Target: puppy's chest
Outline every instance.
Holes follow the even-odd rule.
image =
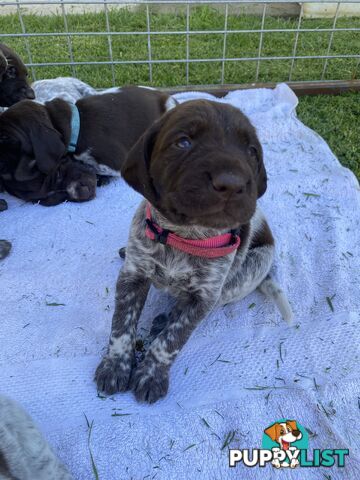
[[[151,260],[151,279],[154,285],[158,288],[166,290],[170,292],[182,290],[183,291],[190,291],[198,286],[198,279],[193,267],[186,258],[176,259],[171,256],[161,257],[155,255]]]
[[[151,279],[153,284],[158,288],[167,291],[173,295],[178,297],[179,293],[208,295],[217,290],[219,282],[222,283],[221,278],[223,274],[222,269],[215,265],[209,262],[194,261],[193,257],[188,256],[167,254],[168,255],[154,255],[151,260]]]

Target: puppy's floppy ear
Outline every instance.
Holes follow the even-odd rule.
[[[26,155],[22,155],[14,174],[15,179],[20,182],[32,180],[40,175],[39,171],[36,167],[36,160],[32,159]]]
[[[272,440],[277,442],[278,436],[278,424],[276,423],[264,430],[264,433],[268,435],[271,439]]]
[[[257,191],[258,193],[257,198],[260,198],[265,192],[267,188],[267,176],[265,167],[263,159],[263,153],[261,145],[256,136],[251,139],[250,150],[250,154],[256,157],[257,163],[257,170],[256,174],[257,186]]]
[[[38,168],[43,174],[48,174],[55,170],[60,163],[62,158],[66,152],[66,147],[59,132],[50,126],[42,122],[40,123],[36,123],[31,126],[30,135],[34,156]]]
[[[156,140],[157,136],[164,122],[160,119],[153,124],[140,138],[131,149],[121,169],[121,173],[123,177],[128,184],[152,203],[156,203],[158,196],[149,173],[152,153]]]

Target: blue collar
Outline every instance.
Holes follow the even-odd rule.
[[[79,111],[76,105],[71,103],[69,103],[69,105],[72,111],[71,126],[71,134],[70,141],[68,147],[68,152],[74,153],[76,149],[80,131],[80,116]]]

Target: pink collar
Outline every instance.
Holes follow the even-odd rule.
[[[168,245],[191,255],[207,258],[216,258],[228,255],[236,250],[240,244],[240,238],[238,234],[233,231],[232,232],[201,240],[192,240],[180,237],[168,230],[162,228],[153,222],[151,215],[150,204],[147,202],[146,209],[146,226],[145,233],[148,238],[154,241],[158,241],[164,245]]]

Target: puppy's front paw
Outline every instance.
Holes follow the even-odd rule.
[[[130,387],[138,401],[143,402],[153,403],[166,395],[168,390],[169,382],[169,372],[167,368],[153,362],[151,363],[145,360],[140,366],[133,371],[130,382]]]
[[[119,392],[123,392],[129,389],[129,381],[131,373],[132,365],[118,357],[105,356],[97,367],[94,378],[97,385],[98,390],[110,395]]]

